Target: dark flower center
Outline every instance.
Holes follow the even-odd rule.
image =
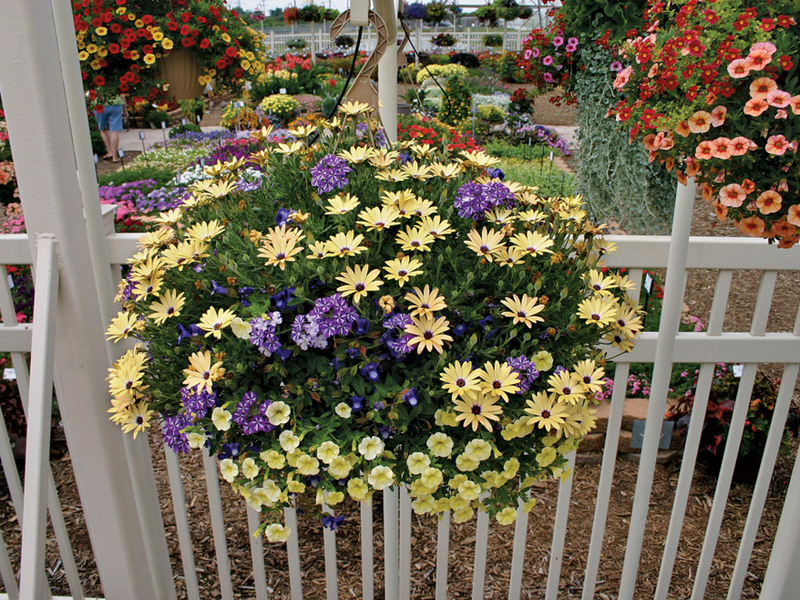
[[[544,410],[541,412],[541,416],[546,419],[550,417],[551,416],[551,412],[548,410]]]
[[[466,385],[466,381],[462,378],[460,378],[455,382],[458,388],[459,387],[463,387]]]
[[[361,283],[359,283],[355,285],[355,290],[359,292],[365,290],[365,284]]]
[[[502,385],[500,381],[496,380],[492,383],[492,385],[494,389],[498,389],[502,387]]]
[[[482,407],[479,405],[473,405],[471,409],[472,414],[476,415],[480,415],[482,412]]]

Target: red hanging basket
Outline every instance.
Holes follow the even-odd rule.
[[[199,81],[202,71],[201,67],[192,52],[186,49],[181,48],[174,50],[160,61],[160,71],[162,79],[169,85],[167,92],[177,100],[193,99],[202,95],[204,87]]]

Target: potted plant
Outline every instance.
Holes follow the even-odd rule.
[[[457,42],[456,38],[452,35],[448,33],[441,33],[431,38],[431,43],[438,47],[452,47]]]
[[[158,217],[162,228],[144,236],[119,293],[123,309],[107,329],[110,340],[138,340],[110,369],[111,419],[134,436],[160,419],[163,438],[176,452],[198,448],[218,456],[221,474],[248,503],[266,517],[260,528],[272,542],[286,540],[290,533],[280,522],[281,510],[300,493],[333,508],[346,499],[363,500],[393,484],[407,483],[417,514],[451,511],[458,522],[471,518],[479,505],[502,523],[514,522],[519,500],[530,510],[527,488],[539,478],[567,476],[566,455],[593,426],[594,394],[601,389],[603,359],[597,347],[619,336],[630,341],[641,327],[637,309],[626,295],[627,278],[599,268],[608,247],[576,197],[544,201],[531,188],[502,180],[494,159],[479,151],[452,152],[440,146],[387,145],[366,104],[344,103],[337,121],[291,130],[295,141],[267,143],[249,159],[260,167],[264,183],[250,178],[242,160],[214,167],[214,178],[193,184],[185,204]]]
[[[485,46],[492,48],[499,47],[503,47],[503,36],[499,34],[488,34],[484,36],[484,42]]]
[[[608,113],[630,132],[630,138],[642,141],[652,160],[660,161],[682,181],[692,176],[700,185],[704,199],[712,203],[720,220],[731,219],[743,234],[763,237],[783,248],[793,247],[800,238],[800,181],[797,177],[800,103],[797,56],[800,30],[796,20],[796,2],[780,0],[760,5],[747,5],[736,0],[700,2],[680,0],[668,4],[651,2],[645,14],[646,24],[638,34],[630,37],[624,49],[625,68],[619,71],[614,85],[624,96]]]

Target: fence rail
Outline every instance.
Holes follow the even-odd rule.
[[[744,530],[740,534],[738,558],[730,570],[729,598],[738,598],[744,583],[800,365],[800,318],[791,332],[766,332],[766,325],[778,272],[800,271],[800,253],[774,249],[756,240],[733,238],[691,238],[687,253],[687,269],[712,269],[718,272],[714,301],[707,333],[668,333],[674,337],[674,354],[669,361],[701,363],[695,415],[704,416],[714,365],[718,362],[743,363],[743,373],[731,430],[699,560],[693,598],[703,598],[727,505],[734,465],[758,363],[783,363],[782,379],[773,422]],[[361,532],[361,588],[354,593],[366,599],[375,597],[376,589],[384,588],[387,599],[412,598],[412,564],[422,556],[436,556],[434,597],[448,598],[456,582],[449,578],[452,528],[449,514],[439,520],[433,545],[412,544],[412,520],[408,493],[394,488],[381,497],[382,512],[374,512],[372,504],[362,504],[359,512]],[[592,531],[586,542],[586,565],[582,581],[582,599],[594,598],[601,566],[616,465],[627,377],[632,363],[654,363],[661,331],[645,333],[633,352],[618,358],[601,470],[598,482]],[[321,542],[323,572],[311,573],[301,567],[309,558],[301,553],[297,535],[286,545],[285,564],[265,563],[265,555],[274,560],[275,553],[250,536],[250,565],[244,567],[251,575],[247,593],[264,600],[272,593],[289,594],[293,600],[308,592],[309,581],[325,582],[328,600],[338,598],[337,533],[325,529]],[[243,592],[235,582],[240,580],[231,563],[228,535],[235,528],[256,529],[260,516],[232,499],[221,489],[215,459],[205,456],[199,469],[204,475],[218,586],[223,600]],[[164,446],[165,456],[153,459],[166,466],[169,506],[164,518],[173,523],[180,553],[172,567],[180,574],[175,583],[185,598],[199,600],[197,532],[193,524],[197,517],[187,505],[184,487],[187,476],[198,475],[198,464],[186,464]],[[648,576],[659,578],[656,598],[667,598],[678,549],[697,455],[703,418],[691,418],[660,570]],[[663,269],[668,265],[669,238],[609,236],[619,249],[605,261],[612,268],[626,267],[638,293],[645,269]],[[538,543],[533,548],[549,557],[545,600],[557,599],[564,576],[561,571],[573,497],[572,478],[559,485],[549,550]],[[731,273],[744,269],[757,269],[762,277],[750,332],[723,332],[724,313],[731,290]],[[487,569],[487,550],[494,535],[486,513],[478,513],[473,544],[471,598],[482,599],[489,585],[496,585]],[[526,588],[523,566],[532,559],[529,516],[521,512],[515,526],[508,584],[508,598],[517,599]],[[31,350],[31,326],[4,322],[0,328],[0,350],[14,351],[20,380],[28,380],[27,365],[21,353]],[[27,236],[0,236],[0,255],[6,264],[31,264],[32,258]],[[136,234],[110,234],[106,238],[110,262],[117,272],[135,249]],[[22,507],[21,488],[10,454],[8,435],[0,426],[0,458],[18,511]],[[0,574],[9,598],[16,598],[15,564],[19,559],[19,548],[0,547]],[[8,280],[0,277],[0,305],[3,315],[14,314]],[[286,522],[296,531],[305,527],[295,510],[286,510]],[[383,554],[383,580],[374,581],[375,562]],[[70,540],[58,539],[66,563],[70,563]],[[646,522],[632,522],[629,536],[642,535]],[[83,597],[77,570],[71,592],[73,598]],[[277,570],[285,572],[283,592],[274,588]],[[635,586],[628,586],[619,597],[633,598]],[[631,559],[634,578],[638,572],[638,559]],[[568,460],[577,471],[574,452]]]

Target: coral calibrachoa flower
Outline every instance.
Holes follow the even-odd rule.
[[[408,486],[416,513],[451,511],[460,522],[482,507],[502,523],[513,522],[519,501],[534,481],[565,474],[566,456],[592,427],[594,399],[604,382],[602,346],[630,346],[641,325],[639,310],[626,296],[627,283],[601,266],[607,248],[576,198],[540,199],[532,189],[487,175],[492,159],[479,152],[457,152],[416,142],[361,151],[357,129],[370,115],[348,104],[342,126],[323,123],[336,136],[307,137],[288,153],[268,141],[259,153],[266,184],[248,192],[233,184],[245,162],[205,170],[216,178],[191,184],[183,204],[156,221],[162,227],[142,237],[118,296],[124,308],[107,329],[109,338],[141,341],[114,365],[109,376],[112,420],[136,436],[159,420],[165,443],[175,451],[203,448],[219,457],[221,474],[264,519],[261,529],[271,541],[285,541],[290,532],[280,523],[281,509],[305,492],[319,504],[338,505],[346,496],[359,502],[398,482]],[[379,175],[401,167],[401,152],[417,156],[414,170],[427,176],[394,181]],[[327,526],[336,527],[344,517],[326,514]],[[433,164],[458,166],[435,170]]]
[[[629,129],[632,139],[641,138],[652,159],[661,161],[683,181],[692,176],[699,182],[705,199],[712,202],[720,219],[731,219],[743,233],[779,242],[780,247],[791,247],[800,240],[800,161],[797,154],[800,141],[800,85],[797,56],[800,49],[800,25],[796,22],[797,4],[790,0],[781,0],[760,4],[742,0],[677,0],[669,2],[651,2],[646,15],[648,23],[640,35],[627,41],[624,51],[631,65],[618,72],[615,85],[626,96],[608,113]]]

